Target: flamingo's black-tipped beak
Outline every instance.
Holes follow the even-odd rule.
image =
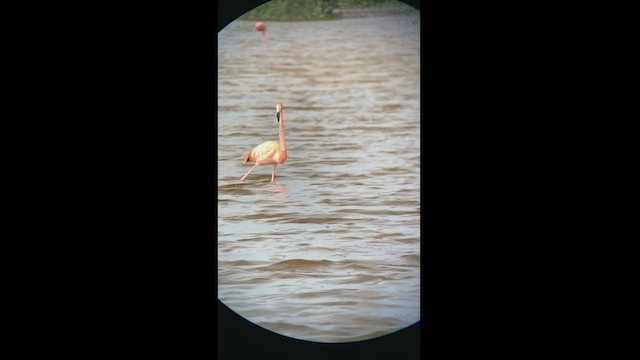
[[[282,114],[282,105],[281,103],[277,103],[276,106],[276,117],[278,122],[282,121],[281,120]]]

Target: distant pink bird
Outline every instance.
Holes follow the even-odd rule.
[[[265,24],[261,22],[257,22],[255,25],[255,30],[261,32],[262,34],[261,38],[263,43],[264,42],[266,41],[266,28]]]
[[[287,158],[286,146],[284,137],[283,112],[283,106],[281,102],[276,103],[276,116],[279,123],[279,141],[268,141],[260,144],[243,156],[244,160],[243,164],[250,162],[255,162],[255,164],[240,180],[240,182],[244,182],[247,177],[257,166],[264,165],[272,165],[272,173],[271,184],[275,184],[275,173],[277,164],[281,164],[285,162]]]

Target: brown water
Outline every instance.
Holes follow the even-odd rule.
[[[408,15],[347,19],[318,22],[267,22],[267,42],[262,44],[252,22],[234,21],[218,34],[218,297],[226,305],[247,319],[267,329],[293,338],[321,342],[343,342],[369,339],[402,329],[420,320],[420,47],[420,19],[418,10]],[[238,181],[251,166],[242,164],[242,155],[260,143],[279,138],[274,104],[283,101],[288,160],[277,168],[275,185],[270,185],[271,166],[259,166],[242,185]]]

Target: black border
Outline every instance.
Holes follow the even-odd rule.
[[[216,355],[215,272],[216,167],[215,128],[215,9],[189,6],[85,5],[79,13],[63,7],[38,16],[28,26],[35,41],[20,41],[33,52],[21,52],[27,66],[16,72],[30,91],[23,111],[40,110],[38,115],[20,118],[38,144],[11,147],[8,156],[33,155],[21,163],[32,171],[16,173],[32,180],[15,194],[25,197],[22,204],[33,209],[22,229],[28,241],[22,241],[36,257],[35,276],[22,282],[33,289],[33,305],[18,315],[36,313],[35,323],[22,322],[41,332],[30,342],[44,349],[103,354],[173,355],[179,358]],[[554,228],[576,214],[565,193],[584,179],[566,180],[573,159],[582,157],[583,144],[573,145],[584,114],[593,108],[584,102],[599,92],[589,76],[601,66],[584,60],[600,50],[591,46],[577,57],[569,46],[574,39],[588,42],[570,21],[575,13],[558,5],[454,3],[422,2],[422,9],[422,232],[423,306],[421,355],[506,354],[552,351],[574,329],[565,313],[581,302],[568,287],[581,273],[582,263],[565,273],[561,271],[577,257],[564,242],[582,223],[559,232]],[[20,264],[15,273],[28,272],[32,264]],[[601,147],[596,135],[585,140]],[[589,201],[590,188],[580,201]],[[579,124],[565,124],[577,117]]]

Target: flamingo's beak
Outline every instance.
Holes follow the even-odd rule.
[[[278,122],[280,122],[282,107],[283,106],[279,103],[277,104],[276,105],[276,117]]]

